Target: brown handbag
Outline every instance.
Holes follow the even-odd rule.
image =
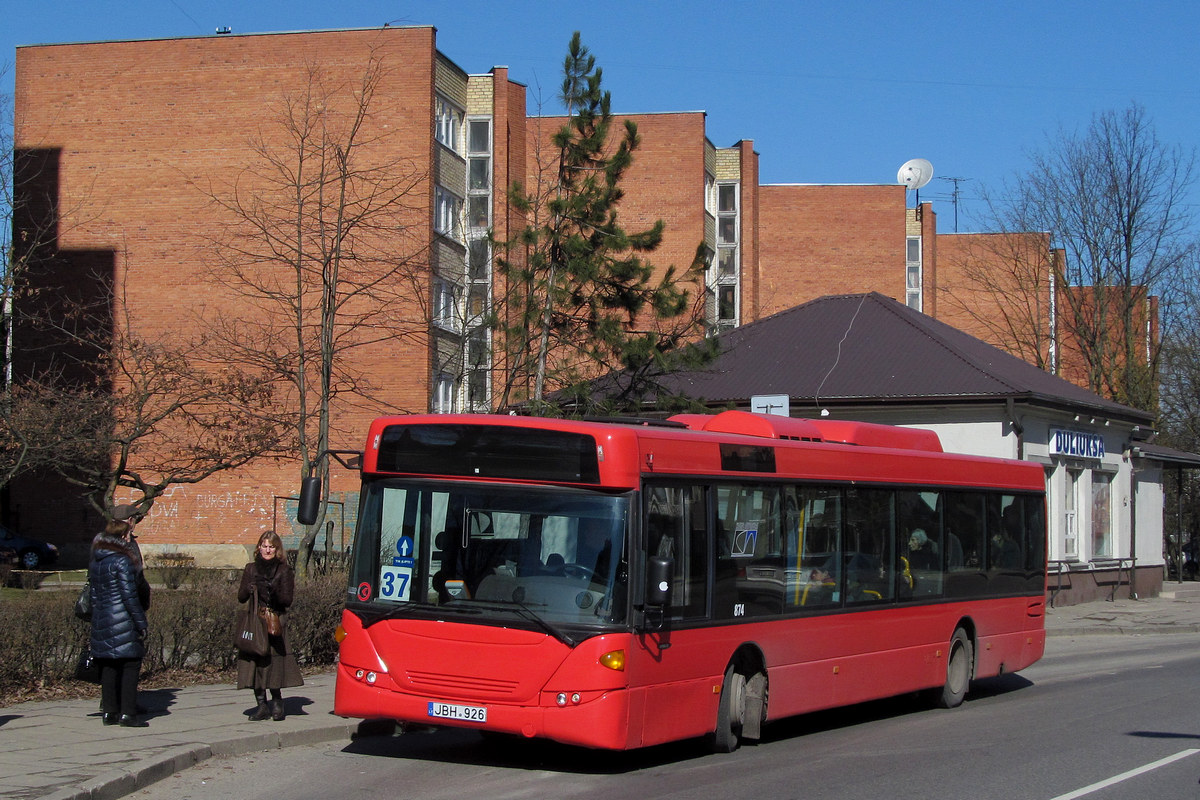
[[[259,605],[258,609],[258,613],[262,620],[266,633],[270,636],[280,636],[282,633],[281,620],[279,614],[275,611],[267,606]]]

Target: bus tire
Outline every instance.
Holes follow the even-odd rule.
[[[962,628],[957,628],[949,641],[945,683],[936,697],[937,707],[948,709],[958,707],[966,696],[973,673],[973,646],[967,634]]]
[[[739,747],[745,713],[746,677],[736,669],[735,665],[730,664],[725,673],[719,703],[715,728],[710,737],[710,747],[713,753],[732,753]]]

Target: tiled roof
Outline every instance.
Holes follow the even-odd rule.
[[[720,335],[722,354],[704,370],[678,373],[663,381],[666,387],[713,405],[747,401],[751,395],[787,394],[793,407],[855,404],[1018,401],[1095,414],[1139,424],[1150,424],[1153,415],[1109,400],[1052,375],[1012,355],[878,293],[826,296]]]

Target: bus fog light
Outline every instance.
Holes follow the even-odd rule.
[[[576,692],[571,695],[571,700],[572,704],[579,704],[581,701],[581,697],[580,693]]]
[[[366,682],[369,684],[374,684],[377,679],[377,674],[373,671],[366,673]]]
[[[567,703],[567,697],[566,693],[558,693],[556,697],[556,704],[560,707],[564,707]]]
[[[357,669],[355,672],[355,678],[362,681],[365,675],[365,670],[361,669]]]

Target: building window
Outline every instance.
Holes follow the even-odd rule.
[[[462,214],[463,200],[440,186],[436,188],[435,230],[441,234],[456,239],[460,238],[460,219]]]
[[[486,195],[471,195],[468,199],[468,226],[477,230],[485,230],[489,227],[490,197]]]
[[[467,383],[468,403],[471,411],[485,411],[489,409],[488,390],[488,372],[483,369],[473,369],[468,374]]]
[[[486,119],[472,119],[469,123],[469,140],[468,145],[470,153],[490,153],[491,149],[490,144],[490,120]]]
[[[459,130],[462,124],[463,114],[458,108],[442,97],[438,97],[436,101],[436,127],[435,134],[438,142],[448,148],[457,152],[459,136]]]
[[[718,279],[736,279],[737,275],[737,248],[719,248],[717,257],[718,261],[717,274]]]
[[[737,306],[736,299],[736,286],[730,285],[719,285],[717,292],[717,322],[718,328],[723,330],[736,326]]]
[[[706,171],[704,178],[705,182],[704,189],[704,200],[706,212],[714,216],[716,215],[716,184],[715,177],[710,173]]]
[[[908,237],[906,244],[906,305],[918,311],[922,311],[922,250],[920,237]]]
[[[489,276],[490,257],[488,241],[483,238],[471,240],[468,244],[468,275],[472,281],[486,281]]]
[[[1092,492],[1091,524],[1092,534],[1092,558],[1109,558],[1114,557],[1112,529],[1112,513],[1111,496],[1112,474],[1093,471],[1091,484]]]
[[[736,214],[738,205],[738,195],[737,190],[739,186],[735,183],[725,183],[718,186],[718,212],[722,214],[731,213]]]
[[[488,342],[487,329],[480,327],[472,331],[467,340],[467,361],[469,366],[475,368],[487,365],[488,357]]]
[[[469,160],[469,189],[472,191],[488,191],[490,188],[490,158],[471,157]]]
[[[455,409],[455,379],[451,374],[442,372],[438,374],[435,380],[435,387],[432,410],[436,413],[453,413]]]
[[[468,316],[472,322],[476,322],[480,320],[486,312],[488,297],[487,284],[481,283],[472,283],[469,288],[468,293],[468,305],[467,312]]]
[[[437,279],[434,284],[433,319],[435,323],[455,330],[459,328],[460,315],[459,310],[461,291],[458,287],[448,281]]]
[[[1078,496],[1081,473],[1077,470],[1067,470],[1066,479],[1066,490],[1064,494],[1064,544],[1063,557],[1068,560],[1074,560],[1078,558]]]

